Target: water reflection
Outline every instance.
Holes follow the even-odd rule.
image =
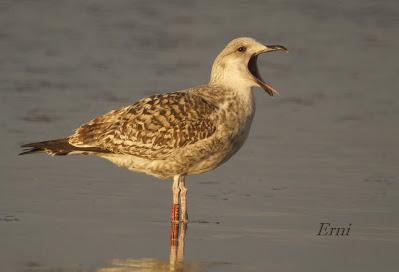
[[[184,262],[184,258],[185,240],[187,228],[187,223],[172,223],[170,231],[170,256],[168,261],[150,258],[132,259],[115,259],[110,262],[110,267],[98,269],[97,272],[130,272],[134,271],[147,272],[162,272],[166,271],[173,272],[181,272],[179,271],[195,272],[202,271],[207,266],[203,263],[190,263]]]
[[[170,253],[169,264],[172,269],[171,271],[179,271],[180,267],[182,267],[184,259],[185,237],[187,228],[187,224],[185,223],[180,224],[178,223],[171,223],[170,238]],[[180,227],[181,224],[181,229]]]
[[[216,266],[227,265],[231,265],[231,263],[225,262],[188,262],[184,260],[185,250],[185,244],[187,229],[187,223],[171,223],[169,241],[169,260],[164,260],[153,258],[138,258],[118,259],[106,260],[102,268],[86,268],[81,266],[77,267],[73,266],[61,267],[49,267],[38,262],[31,261],[24,264],[22,271],[27,272],[107,272],[188,272],[198,272],[208,270]]]

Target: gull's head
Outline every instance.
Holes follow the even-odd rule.
[[[286,47],[279,45],[264,45],[251,38],[244,37],[242,38],[237,38],[228,43],[227,45],[217,57],[213,63],[211,75],[210,84],[215,85],[221,85],[232,88],[242,88],[261,87],[271,96],[278,94],[278,92],[269,84],[262,79],[258,70],[257,59],[260,54],[280,50],[287,51]]]

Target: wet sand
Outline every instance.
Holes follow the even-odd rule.
[[[45,155],[17,156],[20,144],[33,141],[51,139],[68,135],[81,123],[112,109],[130,104],[143,96],[207,83],[213,58],[231,38],[250,35],[265,43],[282,44],[289,48],[290,54],[270,54],[261,56],[259,66],[263,77],[281,91],[280,97],[272,98],[256,89],[257,111],[249,139],[237,155],[214,172],[188,178],[190,223],[186,231],[184,259],[176,271],[380,271],[396,271],[399,265],[399,147],[399,104],[398,100],[399,68],[397,60],[399,7],[396,1],[353,1],[338,2],[314,1],[216,1],[165,2],[101,1],[5,1],[0,2],[0,142],[2,153],[0,160],[0,271],[170,271],[170,229],[171,183],[121,169],[102,159],[74,156],[53,158]],[[350,236],[317,236],[322,221],[344,227],[351,223]]]

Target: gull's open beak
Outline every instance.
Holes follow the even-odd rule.
[[[248,69],[254,78],[254,79],[258,85],[264,89],[270,96],[278,95],[278,91],[275,89],[269,84],[264,81],[261,76],[258,69],[257,64],[257,59],[260,54],[269,52],[274,51],[279,51],[279,50],[288,52],[287,48],[281,45],[267,45],[262,49],[252,55],[248,63]]]

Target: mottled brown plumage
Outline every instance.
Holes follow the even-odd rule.
[[[62,139],[28,144],[22,147],[26,148],[21,154],[25,154],[42,151],[52,155],[81,154],[95,155],[109,160],[120,166],[136,171],[143,172],[161,178],[174,177],[172,221],[179,220],[179,202],[182,207],[183,221],[187,221],[185,176],[204,172],[214,169],[230,158],[243,144],[248,135],[255,109],[252,87],[261,87],[271,95],[276,95],[277,91],[261,79],[256,62],[258,54],[278,50],[286,50],[285,47],[277,45],[265,46],[250,38],[239,38],[230,42],[214,61],[209,84],[176,92],[155,95],[141,100],[132,105],[102,115],[79,127],[73,135]]]
[[[184,92],[178,92],[155,95],[141,100],[130,106],[117,110],[112,111],[96,118],[78,128],[73,136],[69,136],[69,143],[78,147],[97,147],[118,154],[132,155],[143,158],[153,159],[166,159],[175,149],[184,147],[209,137],[215,132],[217,120],[216,112],[218,107],[198,94],[201,87]]]

